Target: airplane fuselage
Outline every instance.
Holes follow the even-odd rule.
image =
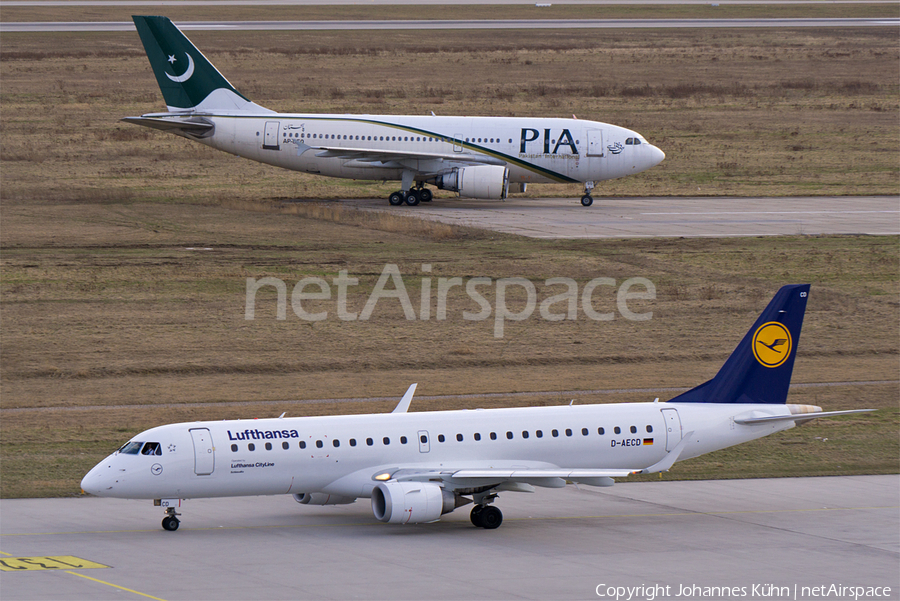
[[[434,197],[426,183],[467,198],[504,199],[509,192],[524,192],[527,183],[585,183],[582,206],[591,206],[594,182],[627,176],[649,169],[663,160],[666,155],[634,131],[600,122],[558,118],[466,117],[277,113],[253,102],[236,90],[168,18],[157,16],[134,16],[134,21],[169,111],[124,118],[126,122],[167,131],[245,158],[287,169],[331,177],[365,180],[399,181],[401,189],[389,195],[390,205],[429,203]]]
[[[349,498],[370,497],[380,474],[397,468],[498,469],[639,469],[655,465],[689,433],[690,439],[679,459],[685,459],[758,438],[795,426],[793,421],[751,426],[734,423],[735,415],[790,415],[787,405],[629,403],[625,404],[546,407],[197,422],[166,425],[148,430],[134,438],[133,454],[121,450],[107,457],[84,478],[83,488],[98,496],[151,499],[318,493]],[[548,477],[534,483],[540,486],[562,486],[565,481]],[[148,442],[158,443],[158,455],[141,455]]]
[[[195,115],[214,124],[213,134],[205,137],[186,136],[223,151],[282,168],[339,178],[401,180],[403,170],[426,174],[448,170],[454,157],[463,160],[474,155],[489,156],[508,166],[510,183],[540,183],[602,181],[638,173],[658,164],[663,154],[634,131],[601,122],[572,119],[530,118],[300,114],[277,113],[253,115],[208,113]],[[420,157],[374,162],[336,156],[323,156],[315,149],[323,147],[370,151],[405,151]],[[441,155],[427,159],[428,154]]]

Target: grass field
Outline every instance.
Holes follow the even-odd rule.
[[[141,429],[180,420],[384,411],[394,402],[308,404],[292,400],[398,396],[415,380],[421,395],[535,392],[531,395],[414,402],[414,410],[567,403],[569,398],[540,391],[690,387],[712,376],[778,286],[794,281],[814,284],[793,381],[835,385],[793,389],[790,400],[834,409],[873,407],[878,413],[835,419],[678,465],[664,477],[724,477],[898,472],[900,300],[897,237],[834,236],[712,240],[538,241],[392,217],[369,223],[339,206],[322,208],[318,219],[285,211],[282,199],[384,196],[393,185],[318,179],[269,168],[119,122],[117,118],[161,109],[161,98],[135,35],[4,35],[0,43],[0,348],[0,462],[0,497],[74,495],[86,469]],[[602,185],[596,195],[896,194],[898,190],[898,32],[886,30],[604,32],[599,44],[596,32],[430,32],[427,47],[413,31],[385,37],[376,32],[297,34],[196,32],[191,37],[240,90],[275,110],[565,116],[572,114],[634,127],[667,152],[667,161],[647,174]],[[542,290],[547,278],[648,278],[658,287],[657,300],[638,302],[634,310],[654,312],[650,321],[530,320],[506,324],[506,336],[494,339],[492,322],[465,321],[460,314],[478,309],[463,293],[448,295],[448,320],[406,321],[398,303],[380,303],[369,321],[276,319],[273,292],[259,292],[256,320],[244,320],[246,278],[278,277],[291,286],[307,275],[333,279],[341,269],[360,280],[347,301],[358,312],[387,263],[397,264],[413,299],[420,298],[424,264],[432,265],[431,277],[525,277]],[[674,392],[579,395],[579,403],[664,399]],[[547,186],[530,193],[577,196],[577,187]],[[609,293],[597,296],[598,311],[615,307]]]

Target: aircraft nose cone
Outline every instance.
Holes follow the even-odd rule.
[[[665,153],[656,146],[651,146],[651,158],[653,166],[657,165],[665,159]]]
[[[91,469],[83,478],[81,482],[81,489],[86,493],[97,496],[104,496],[112,487],[112,480],[107,475],[111,468],[103,462]]]

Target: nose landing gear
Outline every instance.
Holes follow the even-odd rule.
[[[170,531],[174,531],[178,529],[180,522],[176,516],[181,515],[176,512],[174,507],[168,507],[166,510],[166,517],[163,518],[162,522],[162,526],[165,530]]]
[[[581,199],[581,204],[586,207],[591,206],[593,202],[591,192],[594,187],[594,181],[586,181],[585,184],[584,194]]]
[[[170,531],[174,531],[178,529],[180,522],[177,517],[180,514],[176,512],[176,508],[180,506],[180,499],[156,499],[154,502],[154,506],[161,506],[165,508],[166,514],[162,521],[162,526],[164,530]]]

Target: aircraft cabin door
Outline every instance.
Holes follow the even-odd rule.
[[[280,122],[276,121],[269,121],[265,123],[264,140],[262,148],[272,150],[279,150],[280,148],[279,144]]]
[[[670,451],[682,440],[682,428],[680,418],[676,409],[672,408],[666,408],[661,410],[665,420],[666,428],[666,451]]]
[[[419,447],[420,453],[428,453],[430,450],[430,444],[429,435],[428,431],[418,431]]]
[[[463,138],[462,134],[454,134],[453,145],[453,152],[461,153],[463,150],[462,142]]]
[[[215,459],[214,452],[214,448],[208,428],[198,428],[189,430],[193,441],[195,464],[195,475],[208,475],[213,473]]]
[[[600,157],[604,156],[603,149],[602,134],[602,130],[594,129],[587,130],[588,143],[587,156],[596,156]]]

